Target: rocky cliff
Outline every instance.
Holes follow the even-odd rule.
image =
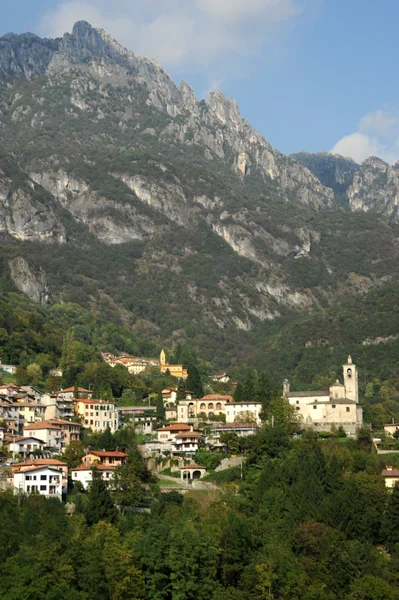
[[[96,310],[110,311],[127,326],[147,331],[149,336],[184,340],[187,335],[202,345],[217,331],[230,332],[223,343],[234,338],[237,331],[249,331],[280,316],[323,306],[343,292],[359,292],[359,276],[370,287],[395,276],[392,266],[399,255],[396,226],[367,215],[372,200],[357,205],[355,186],[359,166],[339,157],[287,157],[278,152],[241,116],[236,102],[215,91],[207,101],[198,101],[191,87],[183,81],[178,88],[159,64],[128,51],[106,33],[82,21],[60,40],[42,40],[30,34],[0,38],[0,127],[5,154],[0,156],[0,242],[10,261],[30,255],[46,274],[56,300],[75,300]],[[344,212],[336,191],[348,188],[349,208],[362,211],[362,217]],[[368,244],[358,259],[364,235],[368,235]],[[381,246],[388,249],[382,257]]]

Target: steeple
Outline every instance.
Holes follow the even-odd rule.
[[[164,350],[163,348],[160,354],[160,362],[161,366],[167,365],[166,364],[166,355]]]
[[[356,365],[354,365],[350,354],[348,357],[347,364],[343,365],[343,373],[345,389],[345,395],[346,399],[354,401],[358,404],[358,373]]]

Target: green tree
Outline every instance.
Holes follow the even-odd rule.
[[[82,441],[78,440],[72,440],[64,451],[64,455],[65,459],[68,463],[68,466],[71,468],[79,466],[84,455],[84,445]]]
[[[383,534],[384,542],[391,552],[395,549],[395,545],[399,543],[399,486],[397,483],[393,489],[388,502],[387,510],[385,511],[383,525]]]
[[[202,381],[198,370],[195,364],[191,364],[188,369],[187,389],[194,393],[194,397],[200,398],[204,396],[204,391]]]
[[[176,399],[177,401],[182,400],[186,398],[186,384],[184,379],[182,378],[180,378],[178,383],[177,390],[177,394]]]
[[[100,521],[106,521],[114,524],[118,519],[118,512],[114,504],[106,483],[102,478],[96,467],[93,467],[92,471],[93,475],[93,479],[89,487],[87,502],[85,506],[84,513],[88,524],[92,525]]]
[[[165,409],[162,395],[161,391],[158,391],[157,398],[156,409],[156,413],[157,419],[159,423],[163,423],[165,420]]]
[[[112,496],[114,501],[117,505],[130,507],[139,505],[143,497],[143,491],[142,484],[137,474],[137,469],[134,461],[128,461],[126,465],[122,465],[116,468],[114,472],[113,487]]]
[[[256,370],[252,369],[248,371],[243,383],[242,396],[242,401],[255,401],[257,397],[258,383],[257,375]]]

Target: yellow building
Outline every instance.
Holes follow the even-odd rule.
[[[160,363],[161,373],[165,373],[168,371],[172,376],[185,379],[188,377],[188,373],[186,369],[184,369],[182,364],[175,365],[166,363],[166,356],[163,348],[160,355]]]

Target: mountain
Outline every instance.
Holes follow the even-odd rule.
[[[3,287],[16,288],[41,303],[74,301],[155,344],[189,341],[222,366],[231,358],[246,359],[254,336],[274,330],[282,320],[330,305],[346,294],[360,294],[398,278],[398,225],[385,219],[386,211],[380,217],[350,202],[344,211],[339,195],[350,182],[350,173],[359,166],[337,157],[322,159],[332,164],[322,169],[322,160],[283,156],[241,116],[236,102],[216,91],[200,102],[189,85],[183,81],[178,88],[158,62],[131,53],[103,31],[79,21],[71,33],[53,41],[29,34],[21,35],[8,34],[0,39],[0,124],[2,140],[0,159],[0,221],[1,279]],[[345,193],[350,194],[357,174]]]
[[[323,185],[333,190],[336,195],[345,197],[345,193],[352,183],[355,174],[361,166],[351,159],[325,152],[313,154],[304,152],[299,152],[290,156],[310,170],[320,181]]]

